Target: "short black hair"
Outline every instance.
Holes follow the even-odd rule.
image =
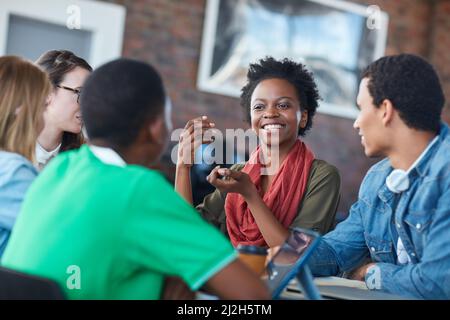
[[[439,80],[438,76],[432,65],[422,58],[418,56],[410,54],[402,54],[383,57],[370,64],[362,73],[362,78],[368,78],[368,90],[373,99],[375,106],[379,107],[385,99],[390,100],[394,108],[398,111],[401,118],[407,126],[424,131],[439,132],[440,124],[441,112],[445,102],[445,98]]]
[[[302,136],[311,128],[314,115],[318,106],[318,102],[320,98],[317,87],[312,73],[307,70],[305,65],[298,63],[286,58],[279,61],[271,57],[266,57],[260,60],[256,63],[250,64],[247,76],[247,84],[241,90],[241,105],[244,109],[246,120],[250,122],[251,113],[250,111],[251,97],[256,86],[263,80],[276,78],[286,80],[294,86],[297,92],[300,103],[300,109],[308,111],[308,120],[305,128],[299,128],[298,134]]]
[[[165,92],[162,80],[157,71],[147,63],[122,58],[108,63],[100,67],[88,77],[81,95],[81,111],[89,139],[102,139],[117,147],[126,147],[135,141],[139,132],[145,123],[160,114],[164,111]]]

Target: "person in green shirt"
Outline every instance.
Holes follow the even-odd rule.
[[[44,170],[29,190],[1,263],[5,267],[54,280],[60,285],[69,299],[158,299],[162,297],[165,277],[180,277],[191,290],[196,290],[205,285],[206,289],[221,298],[232,299],[264,299],[269,297],[264,283],[240,262],[232,246],[222,234],[203,220],[193,208],[178,195],[160,173],[147,167],[157,161],[167,146],[169,133],[171,129],[170,110],[161,78],[155,69],[147,64],[129,59],[119,59],[100,67],[87,79],[81,99],[81,108],[90,144],[58,156]]]

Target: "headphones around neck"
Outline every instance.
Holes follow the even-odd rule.
[[[391,172],[386,178],[386,185],[389,190],[394,193],[400,193],[409,189],[410,183],[409,178],[409,174],[417,165],[436,141],[439,139],[437,135],[429,144],[418,158],[414,162],[411,166],[407,171],[400,169],[396,169]]]
[[[386,185],[389,190],[394,193],[400,193],[407,190],[408,189],[410,184],[408,176],[409,170],[407,171],[400,169],[395,169],[387,176],[386,181]]]

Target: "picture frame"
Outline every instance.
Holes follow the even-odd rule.
[[[376,6],[365,6],[342,0],[305,0],[301,1],[289,0],[272,1],[268,0],[207,0],[197,84],[199,90],[212,93],[235,97],[240,97],[240,89],[244,85],[249,64],[270,55],[277,59],[288,58],[306,65],[307,69],[313,73],[321,98],[319,112],[352,119],[357,117],[356,98],[361,72],[369,64],[384,55],[387,37],[388,15]]]
[[[0,55],[19,55],[34,61],[40,54],[52,49],[66,49],[71,51],[87,60],[94,68],[106,62],[121,57],[126,14],[125,6],[98,1],[76,0],[41,0],[37,1],[21,0],[1,0],[0,5]]]

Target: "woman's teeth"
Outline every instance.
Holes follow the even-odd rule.
[[[284,128],[284,126],[280,124],[268,124],[263,126],[263,129],[267,130],[271,130],[280,129]]]

